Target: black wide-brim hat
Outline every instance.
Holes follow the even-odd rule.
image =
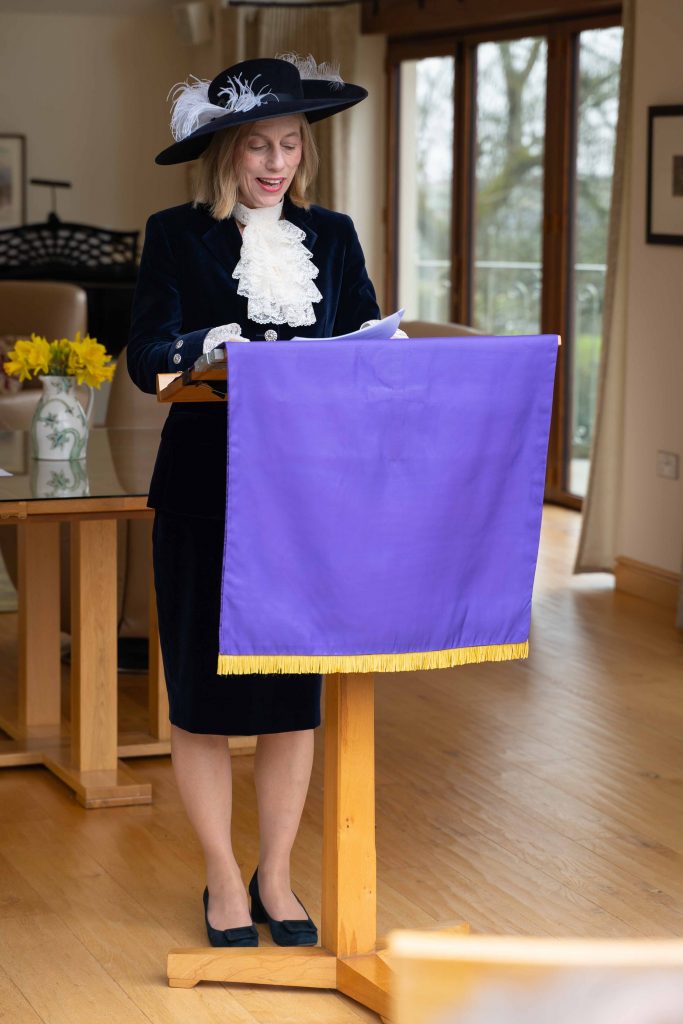
[[[268,58],[243,61],[224,70],[210,82],[195,79],[195,83],[183,83],[175,88],[171,126],[176,142],[156,155],[155,162],[162,165],[174,164],[195,159],[207,148],[214,133],[223,129],[257,121],[300,113],[305,115],[309,122],[315,122],[352,107],[367,96],[367,89],[343,82],[337,72],[325,65],[317,65],[312,57],[300,59],[288,54],[287,59]]]

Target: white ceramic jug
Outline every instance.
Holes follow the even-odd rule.
[[[31,434],[34,458],[46,460],[76,460],[85,459],[88,435],[88,427],[94,399],[94,391],[90,386],[88,405],[85,412],[76,394],[76,382],[73,376],[46,375],[41,377],[43,392],[32,419]]]

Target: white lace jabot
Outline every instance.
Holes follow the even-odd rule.
[[[312,253],[301,243],[305,236],[304,231],[285,219],[281,219],[283,201],[276,206],[249,208],[237,202],[231,214],[244,226],[241,254],[232,276],[238,281],[238,294],[248,298],[248,320],[261,324],[287,324],[293,327],[312,325],[317,320],[312,304],[321,300],[322,296],[314,282],[319,270],[312,262]]]

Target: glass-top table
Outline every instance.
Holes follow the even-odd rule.
[[[151,784],[139,780],[119,758],[169,753],[168,704],[159,647],[154,600],[150,600],[148,705],[148,730],[134,735],[119,735],[117,720],[117,519],[152,519],[153,511],[147,508],[147,493],[160,437],[159,429],[91,429],[86,458],[78,462],[33,459],[28,432],[0,432],[0,468],[13,475],[0,477],[0,528],[15,527],[18,574],[18,675],[15,688],[5,677],[0,692],[0,728],[12,738],[0,741],[0,767],[42,763],[67,784],[85,808],[151,802]],[[60,607],[60,525],[67,522],[70,528],[71,629],[71,709],[67,720],[61,716]]]
[[[160,437],[158,429],[111,429],[101,427],[91,429],[85,459],[80,461],[35,460],[32,456],[29,432],[0,432],[0,468],[12,474],[8,476],[0,475],[0,509],[4,503],[42,502],[55,499],[94,499],[107,499],[136,498],[136,507],[144,508]],[[100,507],[114,510],[116,502],[106,501]],[[28,515],[40,510],[32,508],[26,510]],[[132,507],[130,502],[125,502],[126,509]]]

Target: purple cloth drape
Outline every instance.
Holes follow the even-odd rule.
[[[558,338],[551,336],[457,337],[412,340],[227,344],[229,416],[227,506],[219,646],[221,672],[345,670],[344,657],[490,649],[528,641],[532,590],[537,557]],[[341,665],[303,663],[299,669],[283,659],[294,656],[305,659],[341,656]],[[427,667],[434,663],[388,658],[384,668]],[[284,667],[274,666],[265,656],[282,657]]]

